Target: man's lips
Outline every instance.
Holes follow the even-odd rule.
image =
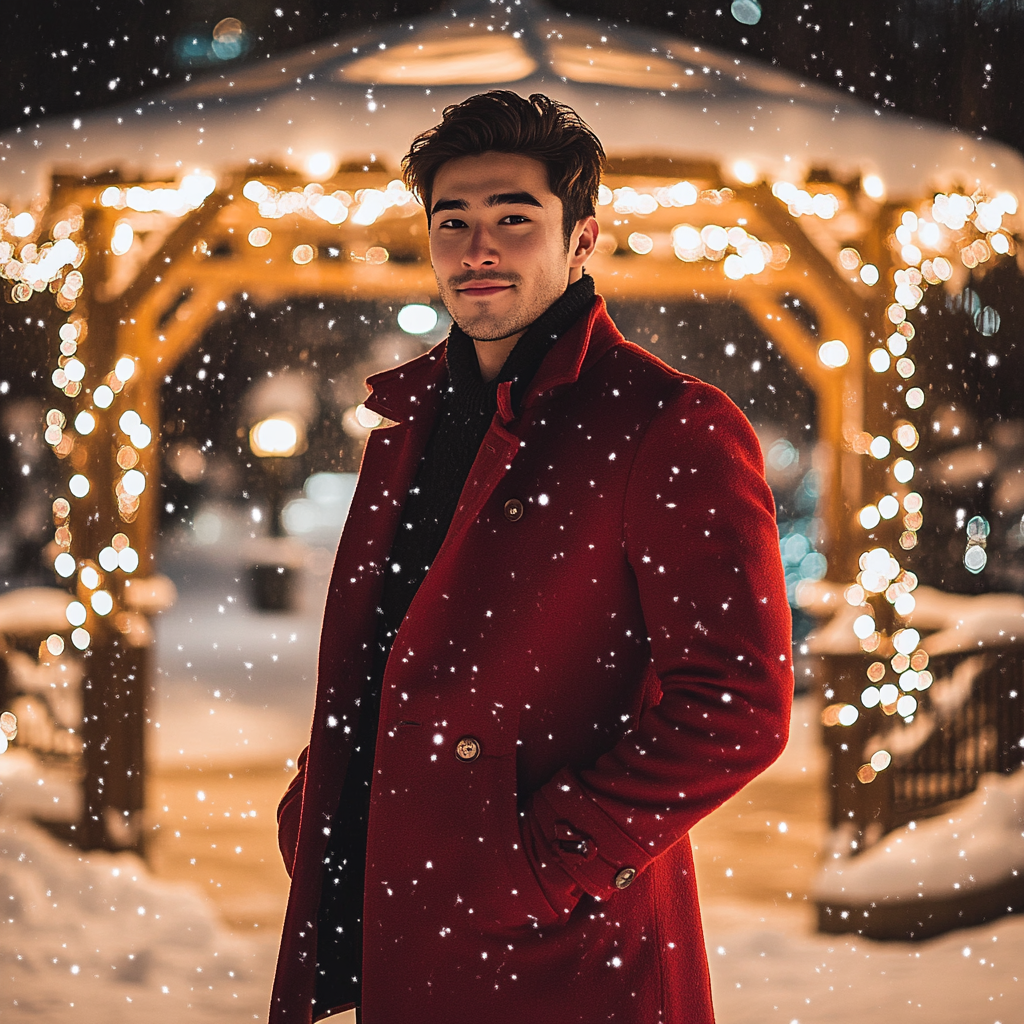
[[[475,298],[483,298],[492,296],[513,287],[512,284],[497,282],[477,282],[465,285],[456,289],[460,294]]]

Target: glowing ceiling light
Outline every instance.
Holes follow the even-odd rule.
[[[90,483],[87,477],[82,474],[75,474],[70,478],[68,486],[70,490],[75,497],[82,498],[88,494],[90,489]]]
[[[653,249],[654,243],[649,235],[639,232],[631,232],[627,239],[627,244],[632,251],[640,255],[645,255],[650,253]]]
[[[112,403],[114,398],[114,394],[111,388],[104,384],[97,387],[93,393],[93,401],[96,406],[103,409],[108,408]]]
[[[896,709],[897,713],[903,717],[908,717],[914,714],[918,707],[918,702],[916,698],[909,694],[905,694],[897,700]]]

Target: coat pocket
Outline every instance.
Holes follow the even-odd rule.
[[[475,796],[471,814],[478,824],[478,835],[466,834],[467,874],[473,876],[471,890],[477,906],[478,922],[489,932],[505,935],[552,925],[565,916],[550,904],[531,864],[522,836],[522,814],[517,786],[517,729],[493,719],[475,729],[474,738],[478,738],[480,756],[464,767],[470,780],[470,790]]]

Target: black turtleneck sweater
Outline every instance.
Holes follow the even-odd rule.
[[[594,298],[593,278],[583,275],[519,339],[494,381],[482,381],[473,341],[453,324],[445,349],[448,378],[435,424],[404,504],[400,522],[385,568],[385,579],[377,619],[374,658],[362,700],[353,748],[325,856],[318,928],[315,1014],[349,1002],[360,1004],[363,896],[370,793],[383,677],[393,641],[415,595],[443,542],[477,452],[497,410],[498,385],[511,381],[512,409],[517,416],[532,379],[555,342],[591,308]]]

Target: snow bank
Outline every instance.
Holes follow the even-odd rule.
[[[145,1020],[150,1024],[177,1021],[186,1010],[191,1021],[264,1020],[277,941],[271,936],[261,942],[233,937],[222,930],[209,906],[190,888],[155,881],[141,860],[130,854],[78,853],[25,822],[1,817],[0,830],[0,1016],[5,1020],[73,1020],[98,1022]]]
[[[35,755],[26,749],[14,747],[0,757],[0,815],[7,817],[36,817],[49,821],[71,822],[81,819],[81,789],[71,771],[43,765]]]
[[[717,1021],[723,1024],[935,1024],[1018,1024],[1024,1020],[1024,917],[1012,917],[919,943],[878,943],[853,935],[815,935],[809,918],[785,907],[765,908],[741,903],[702,906]]]
[[[971,892],[1000,885],[1024,873],[1024,769],[1010,775],[983,775],[977,790],[954,805],[948,813],[893,831],[870,849],[854,857],[836,855],[823,869],[816,883],[815,896],[820,901],[833,901],[846,905],[897,898],[953,899]]]

